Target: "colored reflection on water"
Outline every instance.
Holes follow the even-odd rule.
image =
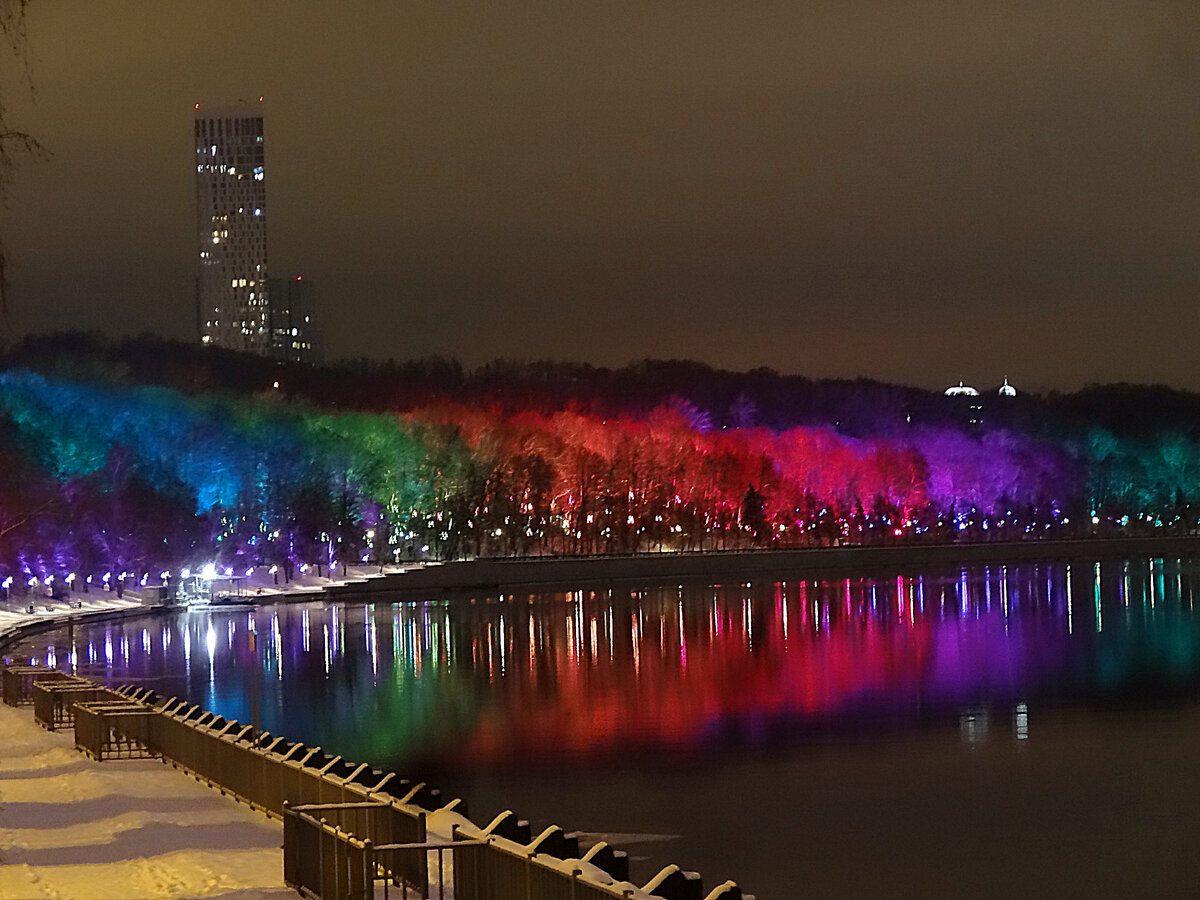
[[[641,755],[668,764],[672,759],[911,730],[939,722],[957,722],[967,742],[1002,732],[1025,741],[1040,709],[1142,698],[1191,698],[1200,684],[1200,621],[1193,609],[1194,560],[1154,559],[969,568],[962,571],[863,577],[522,594],[397,604],[284,604],[249,610],[186,611],[58,632],[26,643],[17,655],[185,697],[215,712],[359,760],[460,774],[559,764],[570,766]]]

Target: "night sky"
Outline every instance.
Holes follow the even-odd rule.
[[[1120,2],[1005,4],[926,2],[590,2],[454,3],[33,0],[27,21],[34,99],[10,59],[0,69],[11,124],[35,134],[54,156],[22,167],[1,221],[12,260],[9,336],[67,328],[194,338],[193,106],[264,97],[271,275],[312,278],[328,357],[404,358],[440,353],[474,364],[495,358],[578,360],[615,366],[645,357],[692,358],[739,370],[762,365],[816,377],[869,377],[935,387],[958,381],[1045,389],[1124,380],[1200,389],[1197,343],[1200,301],[1200,4]]]

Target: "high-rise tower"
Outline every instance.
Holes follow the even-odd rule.
[[[198,240],[197,325],[201,342],[264,355],[271,353],[272,342],[269,300],[267,293],[267,217],[262,106],[243,102],[230,107],[204,108],[196,104],[194,129],[196,156],[197,234]]]
[[[301,275],[291,279],[270,278],[268,285],[273,354],[276,358],[284,361],[311,364],[320,362],[322,357],[319,339],[313,319],[313,288],[311,280],[305,280]]]

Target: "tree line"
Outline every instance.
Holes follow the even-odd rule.
[[[1069,395],[988,399],[981,412],[934,392],[864,381],[814,381],[768,372],[730,373],[687,362],[646,362],[618,370],[558,363],[497,363],[469,371],[449,360],[349,364],[317,370],[143,337],[111,344],[88,334],[33,338],[3,349],[0,376],[0,575],[18,577],[115,570],[153,573],[207,560],[233,566],[357,563],[484,555],[620,553],[942,540],[1032,539],[1040,536],[1196,528],[1192,505],[1200,495],[1200,409],[1195,395],[1161,388],[1097,387]]]

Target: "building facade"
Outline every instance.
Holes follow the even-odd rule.
[[[308,364],[322,363],[322,356],[313,320],[313,283],[300,276],[293,278],[267,280],[267,293],[270,300],[270,329],[272,342],[271,353],[275,358],[285,361]]]
[[[1005,377],[1003,383],[994,393],[982,393],[974,387],[965,385],[963,381],[946,388],[943,393],[947,404],[958,413],[959,420],[962,425],[972,429],[979,429],[983,427],[985,406],[992,424],[1002,424],[1010,418],[1017,391]],[[993,396],[999,399],[990,400]]]
[[[271,354],[273,347],[269,296],[267,286],[267,216],[263,118],[260,103],[243,103],[227,107],[203,108],[197,103],[194,123],[197,211],[198,269],[196,296],[197,329],[202,343],[264,355]]]

